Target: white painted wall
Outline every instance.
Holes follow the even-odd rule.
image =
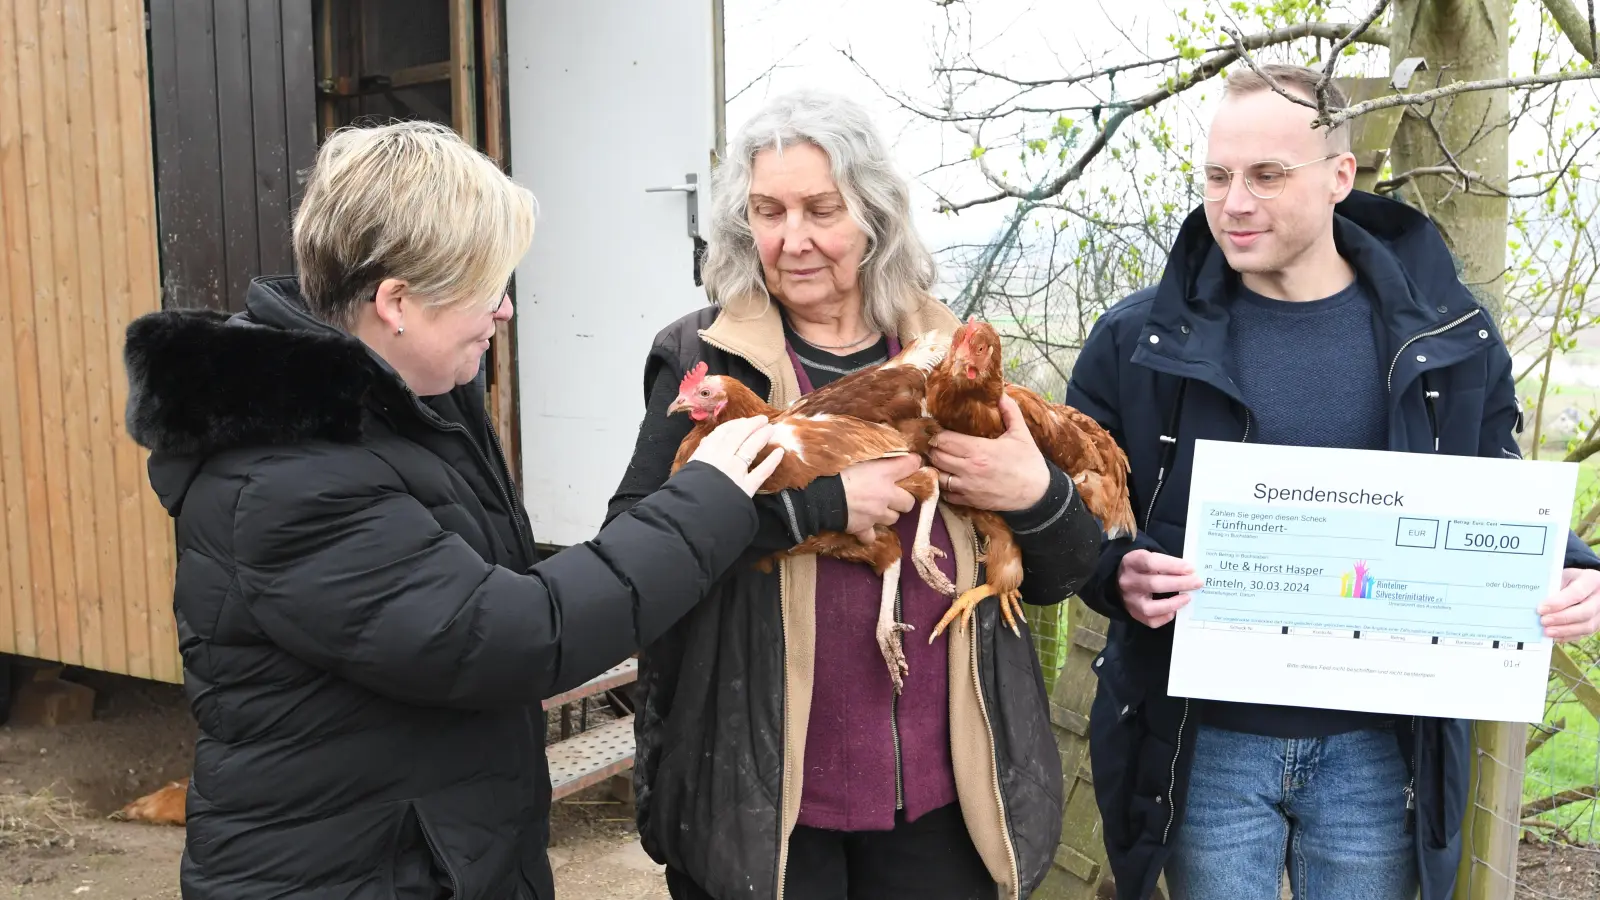
[[[693,172],[703,189],[709,180],[719,88],[715,84],[712,0],[513,0],[507,3],[508,85],[512,175],[539,198],[539,214],[533,244],[517,271],[516,316],[523,483],[533,531],[538,541],[566,546],[593,537],[631,454],[643,410],[643,363],[653,335],[669,322],[705,304],[704,291],[693,283],[693,244],[687,229],[686,201],[710,210],[703,193],[646,193],[648,187],[680,184]]]

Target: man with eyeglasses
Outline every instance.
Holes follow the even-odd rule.
[[[1195,439],[1517,458],[1521,421],[1508,352],[1490,316],[1461,282],[1440,233],[1424,215],[1401,203],[1352,190],[1356,168],[1347,128],[1310,128],[1315,112],[1275,91],[1275,87],[1313,102],[1320,73],[1299,67],[1264,66],[1232,74],[1209,133],[1207,162],[1196,174],[1203,203],[1182,226],[1159,284],[1116,304],[1094,325],[1074,369],[1066,400],[1104,424],[1128,454],[1141,533],[1105,543],[1097,571],[1080,596],[1113,621],[1105,650],[1093,663],[1100,680],[1090,724],[1094,782],[1119,900],[1150,898],[1164,869],[1171,900],[1276,900],[1285,872],[1296,897],[1318,900],[1404,900],[1449,898],[1459,859],[1470,747],[1468,721],[1199,700],[1166,695],[1174,616],[1204,582],[1181,558]],[[1600,559],[1570,535],[1562,590],[1538,610],[1549,636],[1572,641],[1600,628]],[[1327,96],[1332,110],[1347,104],[1335,86]]]

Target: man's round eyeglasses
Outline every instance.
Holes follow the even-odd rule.
[[[1319,159],[1290,166],[1271,160],[1258,162],[1236,171],[1214,164],[1204,164],[1196,174],[1196,184],[1207,202],[1217,202],[1226,198],[1232,186],[1233,177],[1242,172],[1246,188],[1256,197],[1263,200],[1273,199],[1282,193],[1290,171],[1339,157],[1342,153],[1334,153]]]

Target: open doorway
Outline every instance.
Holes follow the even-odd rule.
[[[335,129],[353,124],[373,124],[398,119],[422,119],[448,125],[506,170],[510,157],[506,139],[504,63],[504,0],[311,0],[317,93],[316,112],[319,140]],[[485,385],[489,409],[513,472],[520,478],[515,370],[514,328],[501,324],[486,357]]]

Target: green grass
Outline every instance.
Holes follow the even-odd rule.
[[[1545,718],[1545,725],[1565,719],[1563,729],[1527,758],[1522,793],[1524,803],[1568,790],[1590,787],[1600,782],[1600,728],[1593,716],[1558,685],[1553,687],[1550,698],[1554,702]],[[1583,801],[1536,817],[1564,828],[1572,840],[1587,843],[1600,842],[1600,805],[1592,801]],[[1590,684],[1600,684],[1600,668],[1592,668],[1586,673]]]

